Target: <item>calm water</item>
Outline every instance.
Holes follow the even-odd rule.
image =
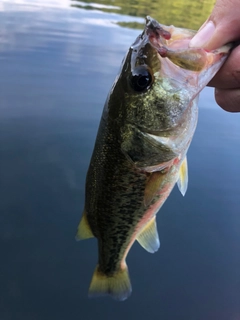
[[[201,95],[199,124],[189,152],[189,189],[184,199],[176,188],[157,217],[162,248],[152,256],[135,243],[129,255],[128,261],[134,293],[125,303],[118,303],[109,299],[88,300],[87,295],[88,286],[97,260],[96,240],[75,243],[74,236],[83,206],[85,176],[105,98],[118,70],[124,54],[140,30],[124,28],[118,24],[142,24],[144,19],[111,8],[97,5],[65,1],[0,1],[0,195],[0,320],[32,320],[99,319],[226,320],[240,320],[240,186],[240,114],[229,114],[221,110],[214,102],[212,89],[206,88]],[[173,12],[177,13],[176,1],[173,2]]]

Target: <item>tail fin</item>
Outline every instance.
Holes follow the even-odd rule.
[[[113,274],[112,276],[108,276],[104,274],[100,271],[98,266],[97,266],[93,275],[89,290],[89,297],[96,297],[110,295],[113,299],[121,301],[126,300],[130,295],[132,291],[131,284],[128,272],[127,265],[124,269],[120,269]]]

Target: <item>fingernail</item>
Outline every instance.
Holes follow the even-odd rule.
[[[203,26],[191,40],[189,44],[189,47],[202,47],[209,42],[209,41],[213,35],[215,30],[215,27],[212,21],[209,21]]]

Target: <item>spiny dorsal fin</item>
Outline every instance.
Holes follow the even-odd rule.
[[[91,230],[88,222],[86,216],[86,212],[84,209],[83,215],[78,226],[77,233],[75,237],[76,240],[82,240],[94,237],[94,236]]]
[[[111,276],[106,275],[99,270],[99,266],[96,267],[90,286],[89,291],[89,297],[96,297],[109,295],[114,299],[119,301],[123,301],[127,299],[130,295],[132,291],[127,265],[125,264],[124,268],[120,268],[114,272]]]
[[[184,159],[179,170],[179,178],[177,182],[178,187],[183,196],[184,196],[187,190],[188,184],[188,173],[187,158]]]
[[[156,252],[159,248],[160,246],[160,242],[157,230],[156,219],[155,215],[146,225],[143,230],[139,233],[136,239],[143,248],[147,251],[151,253],[152,253]]]

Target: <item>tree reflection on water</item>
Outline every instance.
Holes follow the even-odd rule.
[[[151,1],[143,0],[132,0],[128,1],[120,0],[96,0],[93,4],[92,0],[87,0],[85,1],[73,0],[71,6],[81,8],[92,10],[100,10],[106,12],[116,13],[136,17],[145,17],[147,14],[153,17],[163,24],[168,25],[174,24],[175,26],[188,28],[197,30],[206,19],[210,13],[215,2],[214,0],[202,0],[198,1],[186,0],[166,1],[160,0]],[[142,29],[142,25],[137,22],[126,22],[124,21],[120,23],[122,26],[126,26],[132,28]]]

